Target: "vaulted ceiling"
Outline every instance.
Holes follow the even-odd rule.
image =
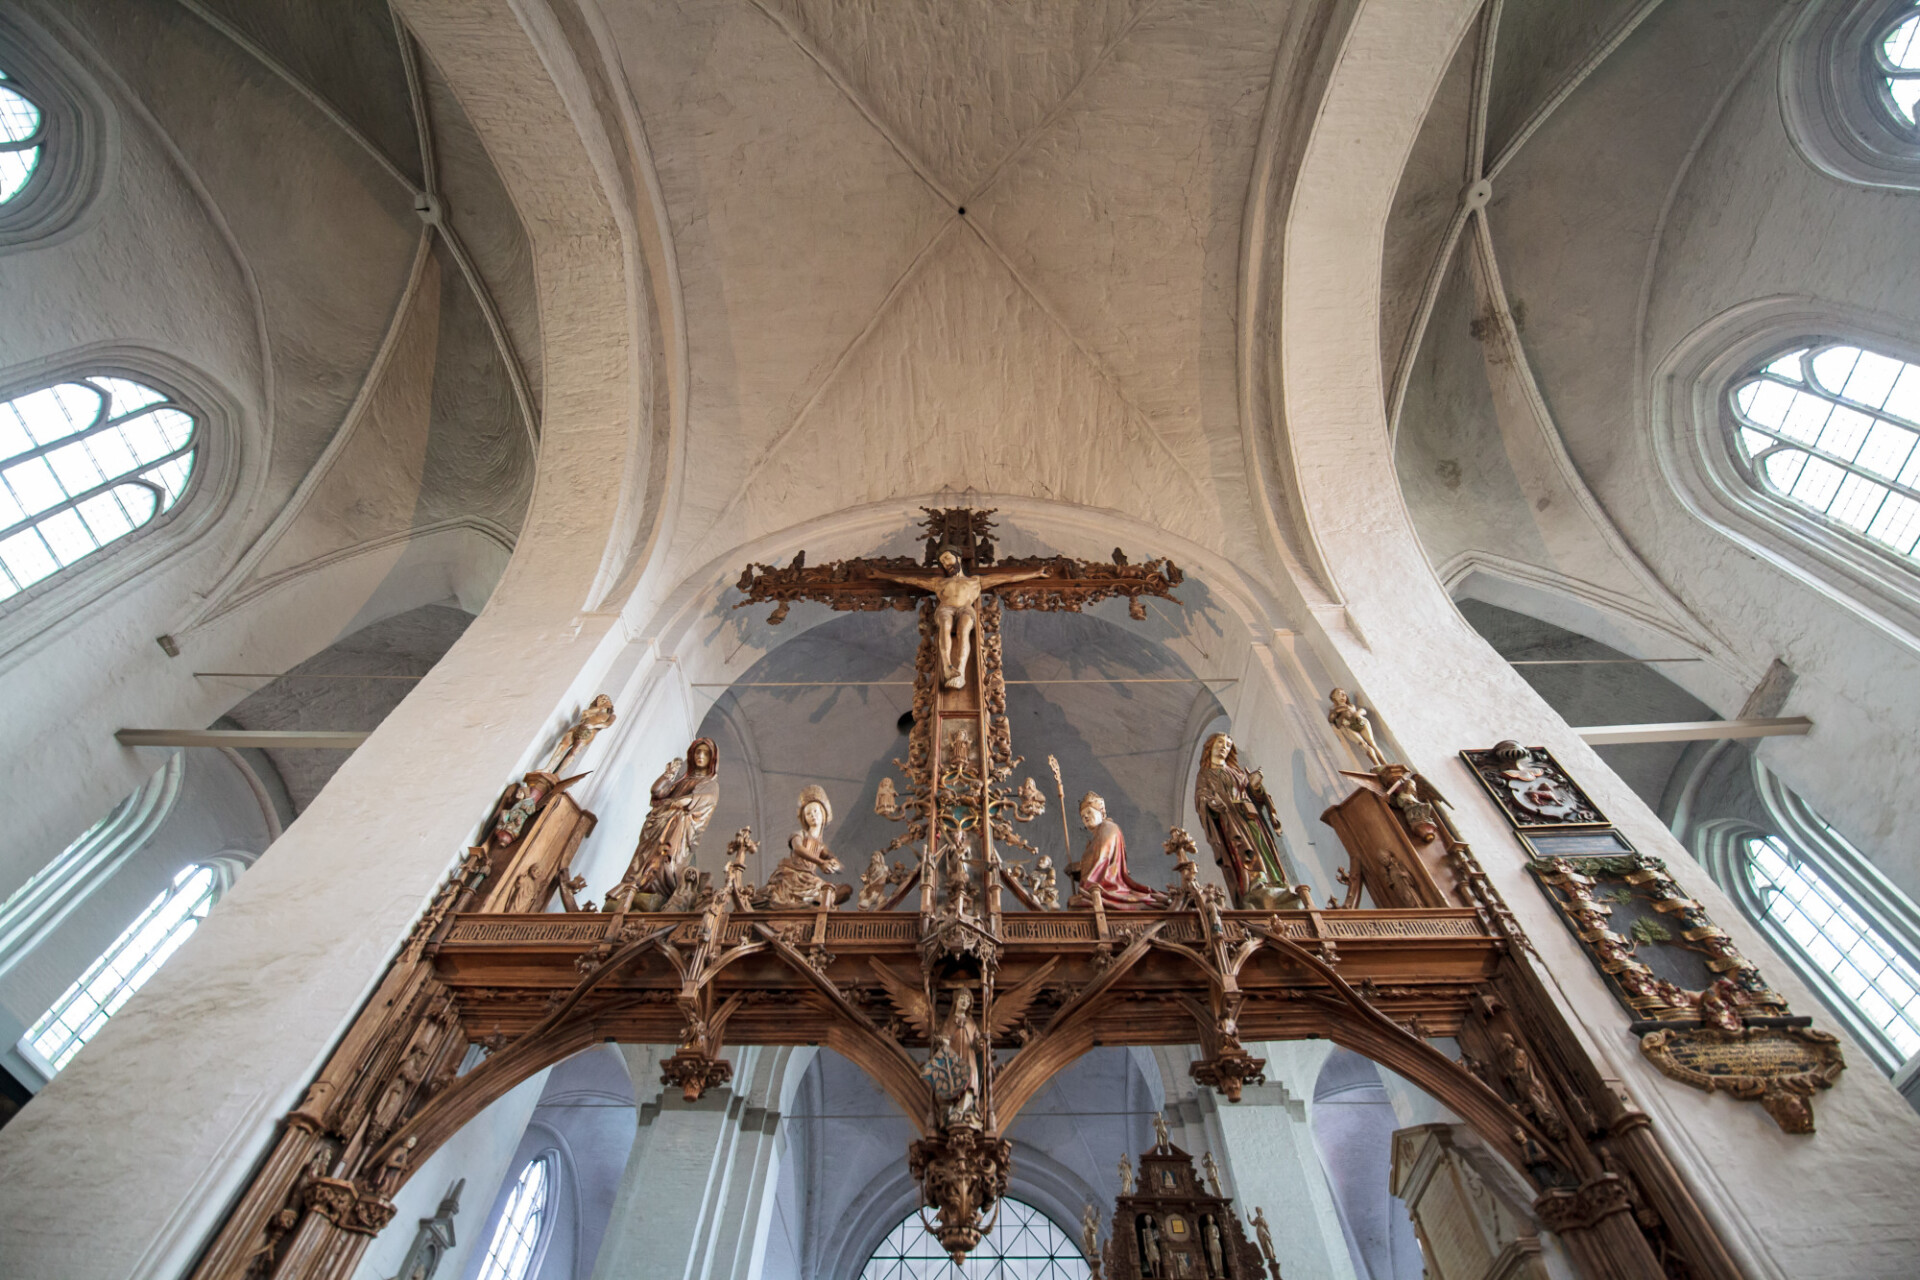
[[[671,227],[689,334],[688,456],[676,548],[692,556],[716,527],[748,535],[882,497],[972,486],[1126,510],[1214,548],[1250,553],[1234,323],[1245,207],[1287,3],[1086,3],[855,5],[799,0],[725,0],[715,3],[605,5],[605,17],[639,108]]]

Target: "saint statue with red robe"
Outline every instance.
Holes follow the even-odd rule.
[[[1124,909],[1146,909],[1165,905],[1165,896],[1132,879],[1127,871],[1124,836],[1119,826],[1107,817],[1105,799],[1090,791],[1081,801],[1080,814],[1083,826],[1090,834],[1083,856],[1071,871],[1078,887],[1074,901],[1079,906],[1089,902],[1097,893],[1108,907]]]

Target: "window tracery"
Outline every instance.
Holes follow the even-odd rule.
[[[218,897],[222,880],[212,865],[194,864],[182,869],[173,880],[28,1031],[24,1042],[55,1071],[64,1067],[124,1003],[133,996],[192,934]]]
[[[1044,1212],[1023,1202],[1004,1197],[993,1229],[968,1257],[964,1268],[954,1266],[937,1238],[926,1229],[917,1212],[908,1214],[874,1251],[860,1275],[860,1280],[956,1280],[964,1275],[969,1280],[1082,1280],[1092,1274],[1077,1244]]]
[[[1870,46],[1883,91],[1883,105],[1897,127],[1909,130],[1920,129],[1920,1],[1898,6],[1883,23],[1881,35]]]
[[[479,1280],[526,1280],[531,1273],[547,1224],[553,1161],[551,1155],[543,1155],[524,1166],[502,1210],[490,1242]]]
[[[1810,510],[1832,526],[1896,554],[1909,566],[1920,565],[1920,416],[1920,366],[1858,346],[1840,343],[1807,344],[1774,358],[1735,383],[1727,396],[1733,422],[1730,446],[1743,477],[1756,488]]]
[[[1777,835],[1747,837],[1745,873],[1768,919],[1801,950],[1809,962],[1819,967],[1902,1061],[1920,1052],[1920,975],[1883,934],[1857,912],[1811,863],[1801,858]]]
[[[198,416],[167,393],[127,377],[93,373],[40,386],[0,403],[0,603],[146,526],[176,506],[189,487],[194,472],[200,434]]]
[[[38,170],[45,141],[45,116],[40,108],[4,70],[0,68],[0,205],[12,201],[24,191]]]

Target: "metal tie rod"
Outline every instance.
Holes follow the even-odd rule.
[[[309,731],[146,729],[123,729],[115,731],[115,738],[123,746],[353,750],[366,741],[371,731]]]
[[[1646,724],[1575,727],[1574,732],[1592,746],[1756,738],[1772,736],[1795,736],[1810,733],[1813,721],[1803,716]]]

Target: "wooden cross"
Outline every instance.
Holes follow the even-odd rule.
[[[910,788],[904,804],[877,806],[882,815],[911,822],[887,853],[917,838],[926,841],[919,871],[895,896],[894,903],[919,883],[922,915],[931,915],[942,893],[959,917],[976,920],[980,907],[997,916],[1001,876],[994,838],[1026,846],[1011,830],[1009,814],[1027,821],[1038,812],[1031,784],[1015,797],[1001,786],[1019,762],[1013,755],[1001,663],[1000,609],[1077,611],[1107,598],[1127,597],[1131,618],[1145,620],[1145,596],[1169,599],[1185,575],[1167,558],[1135,564],[1117,547],[1108,563],[1062,557],[997,558],[991,510],[924,508],[925,545],[920,563],[907,556],[858,558],[808,566],[803,550],[785,567],[750,564],[736,584],[746,598],[734,607],[774,601],[768,623],[783,622],[793,601],[814,601],[839,611],[922,610],[908,760],[900,765]],[[975,868],[980,870],[985,903],[972,901]]]

